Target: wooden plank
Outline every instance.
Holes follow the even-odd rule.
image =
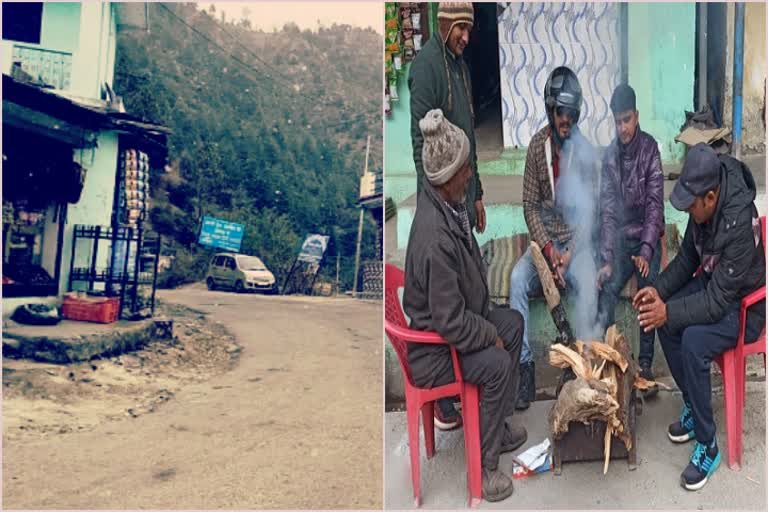
[[[539,246],[536,242],[532,241],[530,244],[532,259],[539,275],[543,290],[544,296],[550,310],[553,309],[561,303],[561,298],[553,277],[552,272]]]

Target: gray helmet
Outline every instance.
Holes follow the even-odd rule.
[[[582,99],[582,90],[575,74],[569,67],[561,66],[553,70],[549,76],[546,83],[544,93],[544,97],[547,114],[550,125],[554,123],[552,115],[553,110],[558,107],[562,107],[574,111],[574,116],[573,120],[574,124],[578,123]]]

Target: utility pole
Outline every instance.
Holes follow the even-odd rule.
[[[733,105],[732,108],[732,122],[733,128],[732,147],[731,154],[737,159],[741,159],[742,131],[742,104],[744,45],[745,11],[745,4],[741,2],[735,4],[734,25],[733,91],[732,96]]]
[[[335,295],[337,298],[339,294],[340,282],[340,254],[339,233],[339,229],[337,225],[334,229],[334,239],[335,249],[337,254],[336,263],[336,290]]]
[[[360,259],[364,213],[364,209],[360,208],[359,222],[358,229],[356,252],[355,263],[355,267],[353,289],[353,297],[357,297],[358,289],[358,282]],[[370,134],[367,138],[364,172],[363,175],[366,175],[368,171],[368,165],[370,145]]]

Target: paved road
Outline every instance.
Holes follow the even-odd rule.
[[[58,435],[21,444],[3,443],[3,508],[116,509],[157,509],[380,508],[382,504],[382,336],[381,304],[342,298],[274,297],[211,292],[197,286],[160,294],[160,298],[208,312],[213,320],[224,322],[244,348],[237,368],[205,383],[189,385],[156,412],[134,419],[105,423],[88,432]]]

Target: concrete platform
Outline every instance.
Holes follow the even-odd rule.
[[[602,462],[564,463],[562,476],[555,476],[550,472],[515,481],[515,492],[509,499],[498,503],[482,502],[480,509],[744,509],[766,510],[766,462],[765,382],[747,382],[746,408],[744,415],[743,465],[740,472],[729,470],[726,461],[727,445],[721,393],[716,393],[713,400],[718,428],[718,439],[724,462],[700,492],[685,491],[679,484],[679,476],[688,462],[693,444],[675,445],[666,438],[666,426],[678,416],[681,403],[680,392],[661,392],[656,398],[646,402],[638,419],[638,468],[629,472],[626,460],[612,460],[605,476],[602,471]],[[451,432],[436,432],[436,457],[427,461],[421,439],[421,467],[422,509],[459,509],[467,507],[467,497],[463,439],[463,429]],[[385,509],[411,509],[413,504],[405,412],[385,414]],[[547,416],[552,405],[552,401],[539,401],[518,417],[528,431],[529,440],[517,453],[543,440],[548,434]],[[512,462],[508,454],[501,457],[502,467],[510,469]]]
[[[3,330],[3,357],[26,358],[55,363],[67,363],[88,360],[99,357],[112,356],[125,352],[139,349],[154,339],[166,339],[172,337],[172,326],[167,319],[149,319],[135,322],[121,321],[110,324],[102,324],[64,320],[54,326],[40,326],[24,325],[9,321],[5,322]]]

